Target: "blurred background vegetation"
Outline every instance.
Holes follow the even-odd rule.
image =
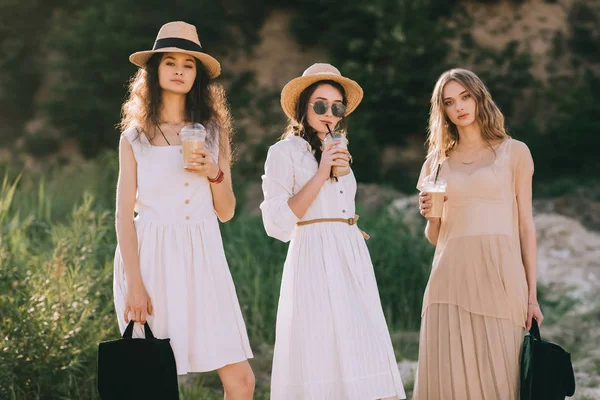
[[[257,358],[253,362],[258,378],[258,398],[268,398],[268,376],[280,277],[286,246],[266,237],[256,212],[257,190],[267,148],[281,134],[285,121],[279,106],[279,93],[284,84],[314,62],[331,62],[363,86],[366,99],[350,120],[350,144],[358,180],[411,194],[422,162],[430,93],[437,78],[446,68],[469,67],[482,77],[505,116],[510,134],[530,145],[536,164],[535,197],[560,197],[575,192],[600,201],[599,161],[600,135],[600,2],[596,0],[446,0],[442,7],[437,0],[288,0],[284,6],[273,0],[179,0],[175,2],[119,0],[0,0],[0,171],[5,178],[0,197],[0,399],[94,399],[96,344],[118,335],[112,302],[112,260],[116,243],[113,218],[119,132],[115,129],[129,78],[136,70],[127,60],[130,53],[150,48],[162,23],[179,19],[196,25],[204,49],[222,62],[223,75],[236,125],[237,160],[233,171],[240,210],[232,222],[222,226],[227,254]],[[369,242],[384,306],[399,359],[416,359],[414,331],[418,328],[422,293],[427,280],[432,251],[419,232],[385,211],[370,211],[360,220],[374,239]],[[212,374],[183,387],[184,398],[217,398],[218,382]]]

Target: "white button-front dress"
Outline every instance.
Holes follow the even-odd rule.
[[[142,279],[153,304],[154,312],[147,320],[156,337],[169,338],[175,355],[178,374],[209,371],[251,358],[252,353],[234,285],[225,256],[210,185],[206,178],[184,170],[181,146],[152,146],[144,134],[138,135],[134,128],[122,133],[131,143],[137,164],[137,190],[135,227],[137,235]],[[117,246],[114,263],[114,299],[120,330],[124,331],[126,324],[123,318],[127,288],[126,277],[119,247]],[[218,133],[209,148],[215,160],[218,160]],[[143,337],[143,326],[135,324],[134,337]]]
[[[268,235],[290,244],[284,266],[277,317],[271,388],[271,400],[365,400],[406,398],[379,297],[374,271],[366,243],[357,226],[336,222],[318,223],[296,227],[298,219],[288,206],[288,199],[296,194],[317,173],[318,165],[307,141],[297,136],[290,136],[269,148],[263,179],[264,200],[261,206],[264,225]],[[356,185],[355,176],[351,173],[336,181],[326,181],[302,220],[322,218],[348,218],[354,216]]]

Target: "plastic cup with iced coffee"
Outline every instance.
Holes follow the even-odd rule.
[[[326,135],[323,142],[324,147],[327,147],[330,143],[335,142],[334,148],[346,149],[347,151],[348,145],[348,140],[345,134],[339,132],[335,132]],[[350,173],[350,165],[342,167],[338,166],[332,166],[332,172],[333,176],[338,177],[344,176]]]
[[[182,144],[184,168],[188,168],[190,161],[193,157],[193,152],[195,151],[204,150],[205,146],[205,141],[207,133],[205,127],[199,123],[196,123],[183,127],[180,133],[180,139]]]
[[[447,181],[438,177],[436,181],[435,176],[428,176],[424,181],[421,188],[421,191],[430,195],[431,201],[432,206],[427,214],[424,216],[430,218],[436,217],[441,218],[444,204],[444,200],[446,193]]]

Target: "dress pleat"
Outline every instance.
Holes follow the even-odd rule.
[[[448,182],[447,192],[448,200],[444,205],[441,225],[430,277],[424,296],[419,348],[419,359],[413,396],[414,400],[517,400],[519,390],[519,365],[527,315],[528,289],[519,241],[515,181],[521,176],[533,173],[533,163],[527,146],[510,138],[495,147],[496,158],[493,163],[469,174],[452,168],[447,159],[442,164],[439,176]],[[418,185],[437,168],[428,160],[423,167]]]
[[[298,137],[291,137],[271,147],[267,159],[263,181],[265,200],[261,206],[266,231],[271,236],[290,243],[283,271],[277,317],[276,334],[271,383],[271,400],[365,400],[406,398],[380,301],[373,267],[365,241],[357,226],[338,222],[319,223],[296,227],[298,219],[289,208],[288,201],[293,194],[298,192],[317,172],[317,163],[306,141]],[[325,183],[303,219],[328,218],[346,218],[354,216],[356,183],[353,173]]]

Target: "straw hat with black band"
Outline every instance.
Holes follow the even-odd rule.
[[[134,64],[144,69],[146,64],[153,54],[158,53],[165,53],[172,52],[188,54],[198,59],[204,66],[210,78],[216,78],[220,73],[221,68],[219,62],[214,58],[204,52],[200,43],[195,26],[181,21],[177,21],[164,24],[159,31],[152,50],[142,51],[131,54],[129,60]]]
[[[360,103],[363,97],[363,90],[357,82],[348,78],[342,76],[339,70],[331,64],[323,63],[316,63],[305,70],[301,77],[296,78],[287,83],[284,87],[281,93],[281,105],[286,115],[291,119],[296,119],[296,106],[300,95],[304,90],[315,82],[329,80],[339,83],[344,88],[347,100],[346,109],[346,116],[353,112]]]

